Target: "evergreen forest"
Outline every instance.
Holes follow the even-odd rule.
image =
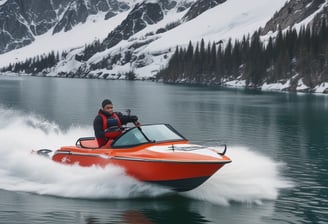
[[[57,54],[53,51],[48,54],[39,55],[35,57],[26,59],[26,60],[22,62],[12,63],[5,67],[0,70],[2,72],[10,71],[12,72],[19,73],[21,72],[33,74],[39,73],[43,71],[48,68],[50,68],[54,66],[59,62],[61,58],[65,57],[65,51],[61,56],[57,51]]]
[[[301,27],[298,33],[295,29],[290,29],[284,32],[278,30],[275,37],[264,38],[260,36],[261,29],[250,36],[245,36],[240,40],[233,41],[229,39],[223,48],[223,41],[210,43],[206,43],[202,40],[194,45],[190,42],[187,48],[177,47],[167,66],[158,73],[157,78],[169,83],[180,83],[210,85],[223,85],[226,81],[239,79],[240,80],[246,80],[246,87],[258,87],[264,83],[271,83],[284,82],[291,78],[291,90],[296,87],[298,80],[302,79],[303,83],[312,88],[317,84],[328,80],[328,27],[324,20],[317,28]]]

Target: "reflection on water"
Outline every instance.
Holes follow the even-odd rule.
[[[151,199],[137,199],[129,201],[125,200],[79,200],[77,204],[75,200],[58,198],[33,195],[29,195],[25,193],[16,193],[1,191],[0,189],[0,194],[2,199],[8,202],[5,207],[1,202],[0,208],[1,222],[10,224],[13,223],[87,223],[91,224],[110,223],[140,224],[161,223],[207,223],[210,221],[201,214],[190,200],[179,197]],[[17,205],[15,208],[11,205]]]
[[[239,204],[233,204],[227,207],[217,207],[210,203],[202,201],[194,201],[178,196],[153,199],[115,200],[79,200],[77,204],[75,200],[33,195],[28,195],[25,193],[16,193],[0,191],[0,196],[8,202],[7,209],[1,206],[0,213],[2,218],[1,222],[9,224],[16,223],[75,223],[96,224],[113,223],[136,224],[150,224],[155,223],[160,224],[173,223],[171,224],[192,223],[202,224],[207,223],[244,223],[247,216],[247,223],[262,223],[266,220],[270,220],[274,211],[274,202],[268,202],[262,205],[256,205],[252,204],[240,206]],[[10,204],[19,204],[15,209]]]

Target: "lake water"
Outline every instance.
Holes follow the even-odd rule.
[[[0,223],[183,223],[328,223],[328,96],[286,93],[275,93],[233,89],[174,86],[151,82],[19,77],[0,77],[0,84]],[[63,145],[73,145],[79,136],[93,136],[92,122],[104,98],[109,98],[113,101],[115,109],[123,112],[128,109],[138,116],[141,123],[169,123],[193,142],[211,145],[226,143],[228,147],[227,155],[234,161],[224,167],[203,185],[192,191],[185,193],[176,193],[160,187],[142,183],[124,175],[124,171],[116,167],[107,167],[103,169],[96,167],[85,168],[65,166],[30,154],[31,149],[48,148],[55,149]]]

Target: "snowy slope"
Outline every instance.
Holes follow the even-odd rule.
[[[200,41],[203,37],[205,41],[211,41],[226,40],[229,38],[240,38],[245,34],[253,32],[263,25],[271,18],[275,11],[279,10],[287,0],[249,0],[245,1],[237,0],[228,0],[228,1],[204,13],[192,20],[162,35],[160,39],[152,43],[147,47],[146,51],[154,51],[161,50],[179,45],[185,45],[190,41]]]
[[[33,43],[25,47],[11,51],[7,53],[0,55],[0,67],[6,66],[10,63],[14,63],[18,61],[22,61],[29,57],[33,57],[37,55],[46,54],[52,51],[58,52],[67,51],[74,48],[82,47],[91,42],[97,39],[102,40],[107,36],[109,32],[122,22],[123,19],[127,16],[128,12],[124,12],[107,20],[104,20],[105,13],[99,14],[95,16],[90,17],[86,23],[77,25],[75,28],[68,32],[62,32],[52,35],[53,30],[51,30],[45,34],[40,36],[35,37],[36,39]]]

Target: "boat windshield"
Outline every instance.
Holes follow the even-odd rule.
[[[133,146],[142,144],[150,142],[158,142],[175,141],[184,140],[186,139],[169,125],[167,124],[156,124],[154,125],[147,125],[141,126],[141,131],[137,128],[132,128],[126,132],[113,142],[112,147],[119,148]]]

